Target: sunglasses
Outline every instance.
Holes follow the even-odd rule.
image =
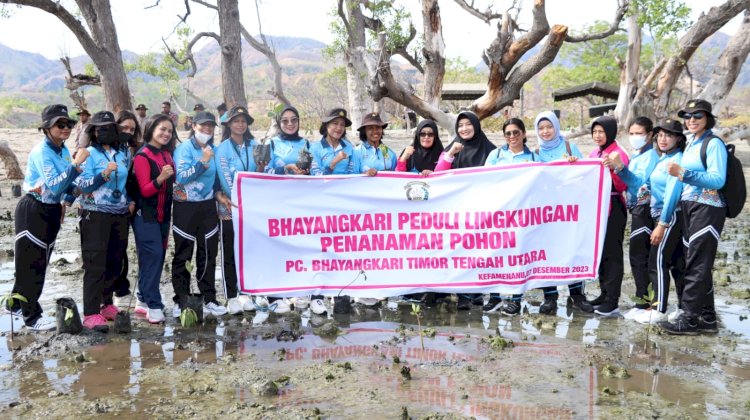
[[[54,126],[61,130],[68,128],[68,129],[72,129],[75,125],[75,123],[71,121],[68,121],[64,122],[57,122]]]
[[[292,120],[283,119],[279,122],[284,125],[297,124],[299,123],[299,119],[297,118],[290,119]]]
[[[511,130],[513,131],[508,131],[504,132],[504,136],[507,138],[515,137],[520,135],[523,133],[519,130]]]
[[[431,132],[420,132],[419,135],[419,137],[435,137],[435,133]]]
[[[688,113],[684,113],[682,117],[686,120],[693,118],[697,120],[703,119],[706,115],[704,112],[698,111],[699,112]]]

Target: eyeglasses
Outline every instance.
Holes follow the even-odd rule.
[[[295,118],[291,119],[283,119],[279,122],[284,125],[295,125],[299,123],[299,119],[298,118]]]
[[[435,133],[431,132],[420,132],[419,135],[419,137],[435,137]]]
[[[75,123],[71,121],[60,122],[58,121],[54,126],[61,130],[68,128],[68,129],[72,129],[75,125]]]
[[[703,119],[704,118],[706,114],[704,112],[698,111],[697,112],[691,113],[684,113],[682,117],[686,120],[693,118],[697,120]]]
[[[507,138],[515,137],[520,135],[523,133],[519,130],[511,130],[513,131],[508,131],[504,132],[504,136]]]

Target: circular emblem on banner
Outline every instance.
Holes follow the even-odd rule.
[[[406,196],[409,201],[424,201],[428,200],[429,196],[429,190],[430,186],[426,182],[420,181],[413,181],[406,184],[404,188],[406,192]]]

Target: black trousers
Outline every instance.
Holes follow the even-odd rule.
[[[225,299],[229,299],[237,297],[238,293],[238,281],[234,250],[234,232],[232,220],[220,220],[221,238],[220,248],[222,260],[222,276],[224,281]]]
[[[649,272],[650,237],[654,226],[654,222],[650,215],[650,205],[640,205],[635,207],[631,211],[631,231],[629,239],[629,260],[636,290],[635,295],[641,297],[647,294],[648,285],[650,281]],[[648,305],[635,305],[644,310]]]
[[[191,273],[187,268],[186,263],[192,259],[193,251],[196,247],[196,263],[193,269],[197,282],[198,288],[203,297],[205,303],[216,302],[215,273],[219,234],[218,218],[215,199],[199,202],[173,202],[173,234],[175,246],[175,253],[172,264],[172,282],[175,295],[173,300],[182,307],[187,303],[182,301],[190,292],[190,285]]]
[[[605,303],[619,303],[624,270],[623,242],[624,236],[624,232],[627,220],[627,213],[624,205],[620,200],[613,196],[605,236],[602,254],[602,258],[598,272],[599,280]]]
[[[80,228],[82,257],[84,273],[83,278],[83,290],[84,316],[98,314],[103,304],[111,304],[115,281],[121,274],[123,257],[126,251],[129,227],[127,214],[116,214],[85,210],[81,212]]]
[[[19,200],[15,210],[15,280],[12,293],[22,295],[28,302],[23,302],[15,298],[12,310],[21,309],[26,325],[33,325],[43,314],[42,308],[38,302],[44,286],[46,271],[56,238],[61,226],[62,207],[58,204],[44,204],[27,194]]]
[[[122,297],[127,296],[131,293],[130,288],[130,282],[128,278],[129,270],[129,264],[127,252],[127,243],[126,246],[126,250],[123,255],[122,268],[120,274],[116,280],[113,289],[114,295],[118,297]],[[105,302],[108,304],[109,302]]]
[[[716,207],[692,201],[681,201],[680,205],[683,213],[683,234],[687,241],[684,286],[682,297],[682,308],[687,316],[693,321],[700,316],[715,320],[714,293],[712,270],[720,236],[725,222],[725,208]]]
[[[651,247],[649,258],[649,275],[652,286],[655,293],[655,299],[658,303],[657,308],[660,312],[665,313],[668,305],[668,298],[670,282],[670,270],[675,260],[675,252],[682,254],[682,212],[677,210],[670,221],[670,226],[666,228],[662,241],[659,245]],[[681,270],[672,270],[673,278],[679,302],[684,282],[684,272]],[[658,219],[654,219],[654,224],[658,223]]]

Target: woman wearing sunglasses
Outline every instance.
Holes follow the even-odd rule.
[[[310,175],[311,156],[309,156],[310,146],[309,141],[299,135],[300,119],[298,110],[290,105],[286,105],[276,117],[276,122],[280,130],[277,136],[271,139],[272,156],[271,161],[266,170],[271,173],[281,174]]]
[[[128,216],[134,212],[135,203],[130,200],[125,189],[131,157],[127,144],[122,145],[114,115],[107,110],[95,113],[86,130],[90,141],[88,149],[90,157],[82,167],[83,171],[75,183],[81,194],[81,215],[80,228],[82,257],[84,273],[83,278],[84,327],[92,330],[106,333],[109,329],[106,321],[114,321],[119,309],[113,304],[113,294],[115,282],[120,275],[127,244],[128,228]]]
[[[506,144],[492,151],[487,158],[484,166],[494,166],[538,161],[539,157],[526,146],[526,133],[525,126],[522,120],[517,118],[511,118],[503,124],[502,129],[506,140]],[[491,293],[488,303],[483,306],[483,311],[492,313],[501,310],[502,314],[512,316],[520,313],[521,307],[522,294],[514,294],[510,300],[503,307],[499,293]]]
[[[690,133],[681,163],[673,162],[668,165],[668,173],[683,182],[680,206],[683,216],[683,235],[686,242],[686,268],[681,308],[684,312],[671,322],[664,322],[659,325],[670,334],[687,335],[695,335],[701,332],[715,333],[718,329],[714,300],[712,270],[720,235],[724,225],[726,214],[726,202],[719,190],[723,187],[726,180],[727,164],[727,152],[723,141],[712,133],[712,129],[716,123],[711,104],[704,100],[692,100],[677,115],[685,120],[685,126]],[[700,151],[703,142],[707,142],[705,166],[702,160]]]
[[[432,120],[427,119],[420,122],[415,131],[413,143],[402,151],[397,162],[396,171],[407,172],[414,172],[419,173],[425,176],[431,174],[434,170],[440,156],[444,149],[444,147],[439,137],[438,130],[436,123]]]
[[[13,307],[7,308],[12,312],[12,316],[22,316],[27,328],[35,331],[50,330],[56,327],[55,319],[44,316],[42,308],[38,302],[44,286],[46,270],[64,215],[65,206],[73,203],[73,183],[82,170],[81,166],[90,154],[84,148],[72,159],[70,153],[63,142],[69,138],[76,121],[69,117],[67,106],[59,104],[46,106],[42,112],[42,125],[38,128],[46,137],[30,151],[23,187],[26,195],[19,200],[15,210],[15,281],[12,292],[22,295],[26,300],[15,299]]]

